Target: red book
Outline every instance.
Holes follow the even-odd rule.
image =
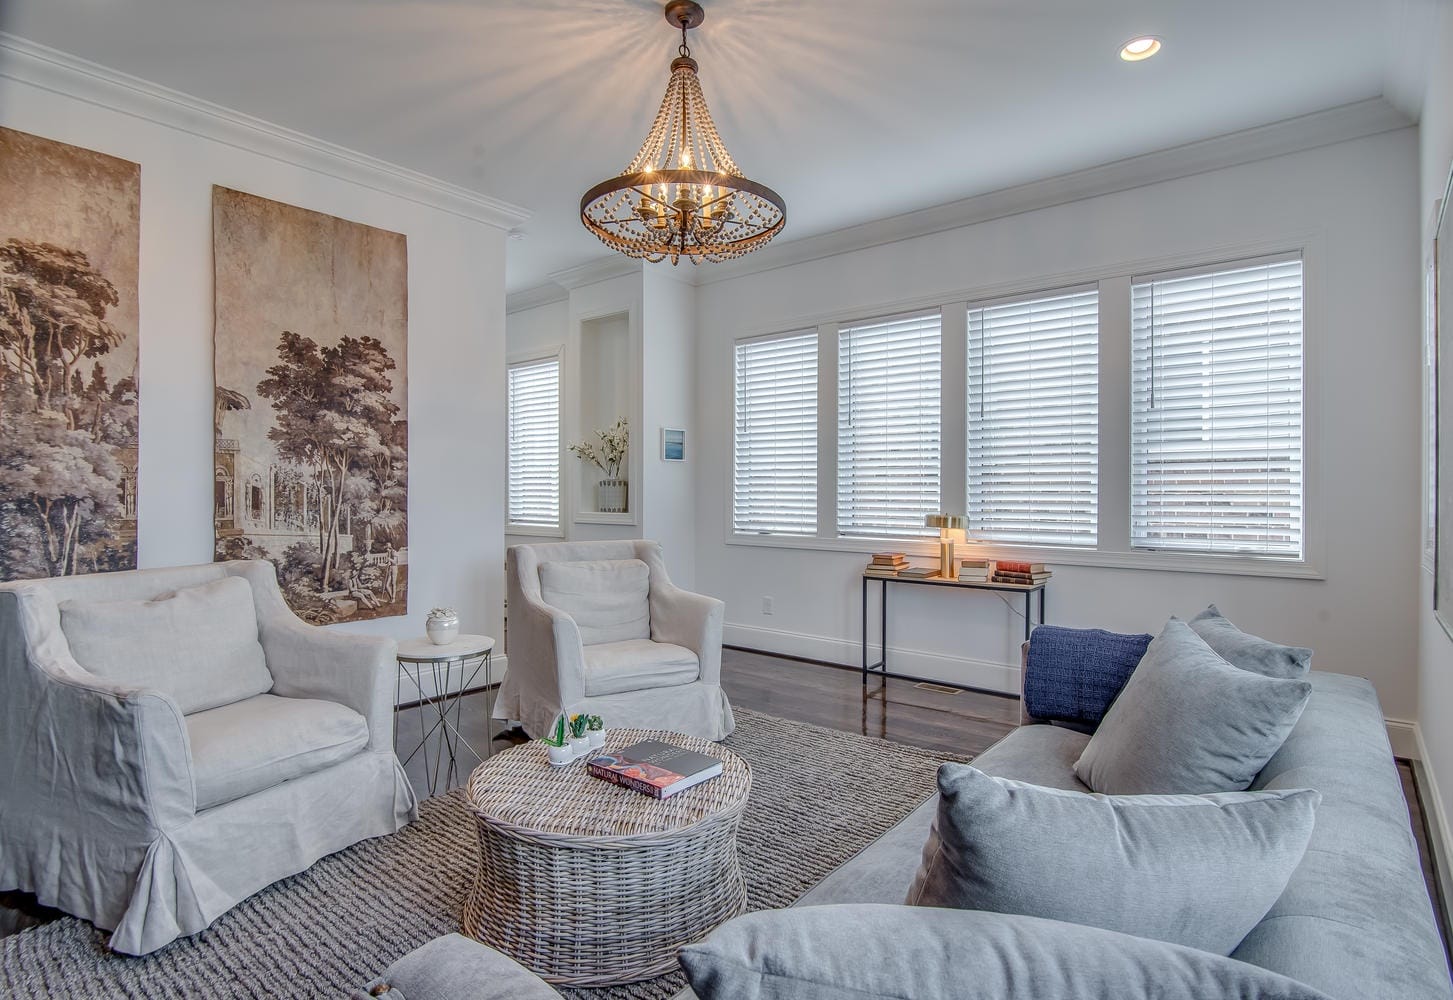
[[[1033,563],[1025,561],[997,560],[997,567],[1000,572],[1006,573],[1029,574],[1040,574],[1046,571],[1046,565],[1041,563]]]

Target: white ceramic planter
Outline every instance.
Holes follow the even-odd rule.
[[[596,751],[604,747],[606,734],[604,730],[592,730],[587,733],[591,749]]]
[[[549,761],[552,766],[563,766],[572,762],[575,758],[573,746],[572,748],[568,742],[562,746],[547,745]]]
[[[437,619],[431,618],[426,621],[426,633],[430,641],[436,645],[446,645],[454,641],[459,634],[460,624],[457,616],[451,619]]]
[[[571,749],[573,754],[573,759],[580,759],[590,753],[590,742],[588,737],[583,736],[581,737],[572,737],[568,739],[567,744]]]

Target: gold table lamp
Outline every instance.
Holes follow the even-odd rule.
[[[940,578],[956,581],[958,577],[958,569],[954,552],[955,541],[954,532],[963,532],[967,527],[967,518],[963,515],[939,513],[925,515],[925,526],[940,529]]]

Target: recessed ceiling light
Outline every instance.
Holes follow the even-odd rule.
[[[1160,39],[1154,36],[1139,36],[1128,41],[1119,49],[1119,55],[1122,60],[1132,62],[1145,60],[1155,55],[1161,50],[1162,44]]]

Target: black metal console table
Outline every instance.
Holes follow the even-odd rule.
[[[912,578],[886,576],[864,573],[862,577],[862,680],[865,687],[870,672],[879,672],[885,677],[890,676],[886,662],[888,643],[888,595],[891,584],[898,584],[996,592],[1011,592],[1024,595],[1024,634],[1027,642],[1033,625],[1045,623],[1045,584],[1020,584],[985,582],[967,582],[948,580],[940,577]],[[868,625],[868,594],[870,581],[881,581],[880,620],[880,654],[877,662],[869,664]],[[1038,621],[1033,621],[1032,604],[1034,594],[1038,595]]]

